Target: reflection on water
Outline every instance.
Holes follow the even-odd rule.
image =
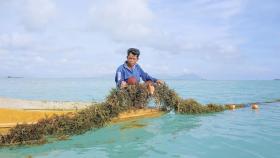
[[[142,128],[148,125],[146,124],[140,123],[137,121],[131,121],[129,122],[128,122],[124,125],[121,126],[120,130],[125,130],[137,128]]]

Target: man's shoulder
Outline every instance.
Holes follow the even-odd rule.
[[[120,71],[124,68],[124,64],[122,64],[118,66],[117,70]]]
[[[141,66],[137,63],[135,66],[139,68],[141,68]]]
[[[140,65],[138,64],[136,64],[135,67],[139,69],[142,69]]]

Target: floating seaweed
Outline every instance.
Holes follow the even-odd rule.
[[[155,92],[152,96],[148,92],[146,85],[140,84],[132,85],[124,89],[118,89],[114,88],[112,89],[104,102],[94,104],[73,114],[74,113],[69,113],[61,115],[54,115],[40,120],[36,123],[32,124],[19,124],[12,128],[10,130],[7,135],[0,135],[0,146],[28,144],[40,144],[48,142],[48,138],[54,137],[60,140],[66,139],[72,135],[82,134],[90,130],[97,129],[104,126],[112,120],[110,119],[117,117],[122,112],[134,109],[140,109],[146,107],[150,99],[154,98],[159,109],[163,111],[168,111],[173,110],[178,113],[183,114],[199,114],[204,113],[219,112],[230,109],[228,105],[223,105],[211,104],[203,105],[192,99],[183,99],[173,90],[169,88],[166,84],[160,85],[155,85]],[[244,106],[242,105],[237,105],[238,109]]]

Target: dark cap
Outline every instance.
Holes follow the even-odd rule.
[[[131,52],[133,55],[137,55],[138,58],[140,54],[140,53],[139,49],[135,48],[130,48],[127,50],[127,54],[128,56]]]

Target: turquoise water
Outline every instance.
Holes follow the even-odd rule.
[[[76,101],[100,101],[104,100],[109,91],[116,85],[113,80],[104,79],[80,78],[75,78],[43,79],[36,79],[24,78],[20,79],[14,78],[10,79],[6,78],[0,78],[0,96],[5,97],[29,99],[57,100]],[[178,92],[183,98],[194,98],[201,102],[206,103],[212,102],[219,103],[239,103],[272,101],[280,98],[280,81],[229,81],[209,81],[205,80],[199,81],[177,80],[166,80],[167,84]]]
[[[260,109],[256,111],[249,108],[204,115],[179,115],[172,112],[157,118],[151,118],[113,124],[95,131],[90,131],[82,135],[70,137],[70,140],[53,142],[48,144],[37,146],[29,146],[0,149],[0,158],[9,157],[14,158],[31,156],[40,158],[63,157],[71,158],[78,157],[179,157],[231,158],[241,157],[248,158],[256,158],[261,157],[270,158],[279,157],[280,151],[280,102],[273,102],[271,103],[260,103]],[[78,100],[89,101],[93,99],[99,101],[103,100],[108,92],[114,85],[110,80],[83,79],[0,79],[0,96],[33,99],[70,100]],[[185,98],[194,98],[202,102],[207,103],[211,102],[218,103],[234,103],[261,102],[278,100],[280,97],[280,81],[185,81],[167,80],[167,83]]]

